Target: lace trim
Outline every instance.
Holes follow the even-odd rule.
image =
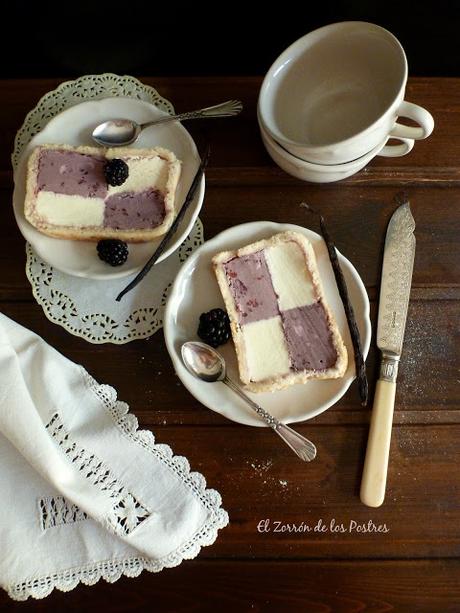
[[[40,578],[32,579],[8,588],[8,596],[17,601],[25,601],[30,596],[37,599],[41,599],[49,595],[55,588],[65,592],[75,589],[80,582],[88,586],[94,585],[102,578],[109,583],[114,583],[123,576],[136,577],[144,570],[152,572],[159,572],[166,567],[172,567],[178,564],[183,560],[168,565],[162,560],[158,561],[140,557],[135,557],[124,559],[103,561],[77,569],[72,569]]]
[[[129,535],[136,527],[150,516],[151,512],[132,495],[125,488],[106,464],[95,455],[78,446],[64,426],[58,413],[55,413],[45,427],[71,461],[76,465],[83,476],[113,499],[113,513],[106,518],[108,526],[118,535]]]
[[[111,386],[98,384],[85,370],[81,368],[87,387],[95,394],[112,417],[115,424],[125,436],[153,454],[170,468],[193,492],[209,512],[209,516],[205,524],[186,542],[177,549],[158,561],[142,557],[135,557],[126,559],[108,560],[38,578],[28,580],[7,588],[9,596],[15,600],[24,601],[29,597],[44,598],[56,589],[66,592],[75,588],[80,582],[86,585],[95,585],[101,578],[110,583],[117,581],[121,576],[136,577],[144,570],[156,572],[179,565],[185,559],[191,559],[197,556],[203,546],[211,545],[216,539],[218,530],[226,526],[229,520],[227,512],[221,507],[221,496],[215,489],[206,489],[206,482],[204,476],[197,472],[191,472],[187,458],[180,456],[175,456],[168,445],[155,443],[152,432],[139,430],[137,418],[130,412],[127,404],[117,400],[116,392]]]
[[[29,141],[56,115],[62,111],[75,105],[90,99],[96,100],[112,96],[119,96],[144,100],[153,104],[172,115],[174,111],[173,105],[167,100],[160,96],[158,92],[152,87],[144,84],[132,76],[121,76],[110,73],[95,75],[85,75],[75,80],[63,82],[56,89],[49,92],[43,96],[33,110],[28,113],[23,124],[16,134],[13,153],[11,157],[13,168],[17,166],[21,153]]]
[[[40,518],[40,524],[43,531],[58,525],[69,524],[88,519],[88,515],[76,505],[69,502],[62,496],[40,498],[38,502]]]
[[[79,312],[79,306],[71,296],[59,290],[59,277],[60,273],[37,256],[30,245],[26,241],[26,274],[32,288],[32,292],[38,304],[42,307],[47,318],[54,323],[58,324],[71,333],[95,344],[110,342],[116,344],[123,344],[133,340],[148,338],[163,326],[164,309],[172,285],[172,281],[166,285],[161,295],[153,298],[155,306],[139,308],[125,316],[113,317],[103,312],[93,312],[89,313]],[[180,246],[176,253],[180,263],[184,263],[191,253],[204,242],[203,228],[202,221],[198,218],[189,235]]]

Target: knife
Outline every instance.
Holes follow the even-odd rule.
[[[395,397],[398,366],[402,350],[410,293],[416,242],[414,234],[415,224],[407,199],[403,197],[404,203],[393,213],[388,226],[385,242],[377,327],[377,345],[381,352],[380,372],[376,387],[360,493],[361,502],[371,507],[378,507],[384,502]]]

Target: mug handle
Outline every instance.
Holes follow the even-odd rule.
[[[397,137],[408,138],[418,140],[427,138],[432,133],[434,126],[434,120],[431,114],[425,109],[420,106],[410,102],[404,101],[399,105],[396,115],[412,119],[421,127],[412,127],[396,123],[390,133],[390,137]]]
[[[386,145],[381,149],[377,155],[385,157],[400,157],[405,155],[409,153],[412,149],[414,145],[414,140],[405,138],[399,137],[390,136],[389,138],[396,138],[402,142],[398,145]]]

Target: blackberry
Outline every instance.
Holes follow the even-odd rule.
[[[113,266],[120,266],[126,262],[129,253],[127,244],[121,240],[111,239],[105,239],[99,241],[97,245],[97,251],[100,259]]]
[[[115,158],[107,162],[104,167],[104,172],[107,183],[112,186],[120,186],[125,182],[129,175],[129,169],[127,163],[121,159]]]
[[[202,313],[199,318],[198,335],[203,341],[215,348],[225,343],[229,340],[231,333],[229,317],[223,309],[215,308],[206,313]]]

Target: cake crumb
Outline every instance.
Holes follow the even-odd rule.
[[[282,487],[286,487],[288,483],[286,480],[279,480],[279,482]]]
[[[272,466],[273,462],[272,460],[267,460],[267,461],[259,463],[260,464],[251,463],[251,467],[257,472],[262,473],[260,472],[265,472]]]

